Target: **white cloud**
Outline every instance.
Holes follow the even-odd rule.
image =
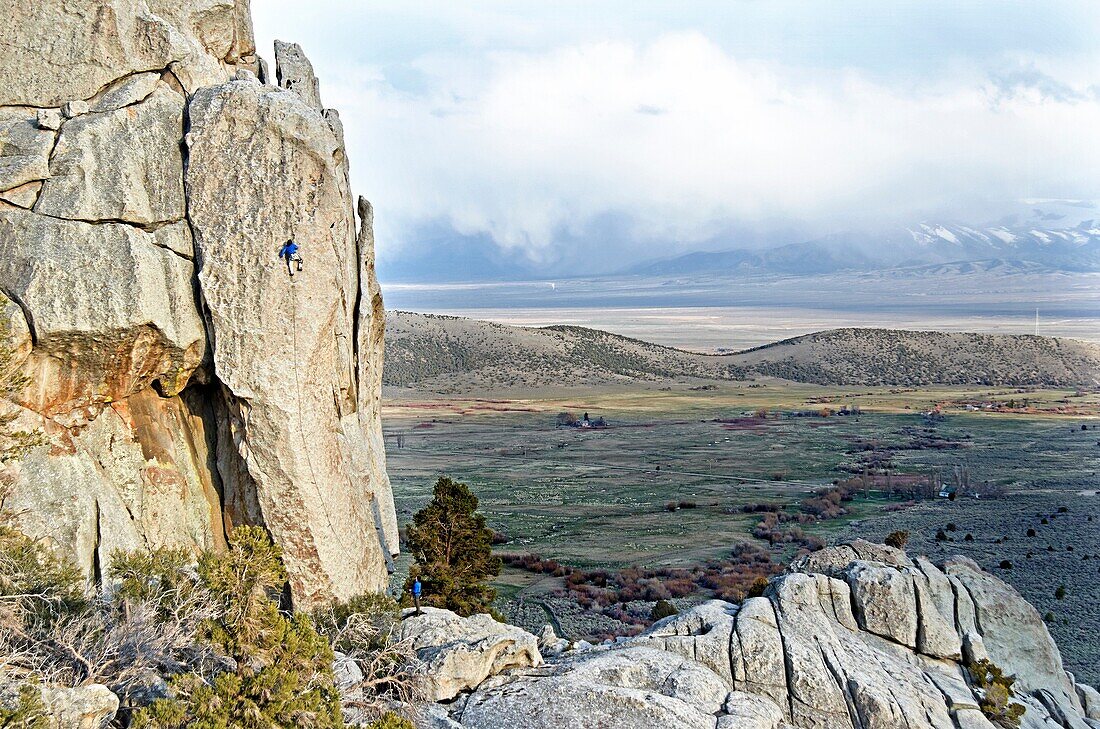
[[[558,239],[582,234],[600,215],[613,214],[627,220],[638,246],[688,246],[731,226],[766,230],[773,225],[819,232],[934,216],[974,219],[996,214],[1000,204],[1027,197],[1100,198],[1100,102],[1086,80],[1055,82],[1029,61],[1024,73],[991,76],[976,68],[958,69],[949,77],[899,89],[854,70],[817,71],[738,59],[697,32],[666,34],[647,44],[613,41],[573,45],[544,52],[492,53],[478,57],[424,56],[412,64],[424,87],[413,94],[393,88],[380,68],[356,68],[324,83],[326,99],[340,106],[349,131],[354,175],[360,189],[374,198],[384,239],[395,245],[425,220],[445,220],[462,234],[488,233],[503,247],[519,247],[549,258]]]
[[[1100,64],[1090,34],[1100,18],[1085,4],[1067,0],[1039,15],[996,0],[973,6],[928,0],[882,5],[854,0],[850,11],[815,13],[796,2],[690,3],[671,15],[665,5],[641,0],[632,14],[618,4],[492,2],[461,3],[326,0],[308,8],[288,0],[272,0],[255,9],[262,47],[275,35],[301,41],[317,67],[324,100],[343,113],[356,190],[375,201],[381,255],[394,255],[428,223],[471,235],[488,234],[500,245],[549,261],[605,243],[591,238],[602,221],[613,220],[618,241],[613,255],[649,256],[673,252],[725,234],[764,238],[778,231],[797,237],[927,218],[985,222],[1022,197],[1100,199]]]

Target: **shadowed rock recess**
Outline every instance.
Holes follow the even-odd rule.
[[[595,647],[581,645],[543,663],[531,634],[484,630],[485,616],[464,620],[437,610],[405,621],[405,629],[430,667],[435,698],[448,701],[430,706],[431,726],[454,729],[547,729],[565,727],[703,729],[995,729],[981,709],[982,689],[974,684],[964,665],[986,658],[1016,678],[1014,701],[1026,707],[1020,725],[1025,728],[1095,729],[1100,726],[1100,694],[1065,671],[1057,648],[1036,611],[1012,588],[962,556],[938,566],[889,547],[858,541],[820,551],[793,563],[786,574],[773,579],[763,595],[735,604],[713,600],[661,621],[641,636]]]
[[[284,549],[293,597],[299,606],[383,588],[398,537],[378,418],[384,318],[373,262],[372,210],[360,199],[358,228],[339,116],[322,107],[317,78],[300,47],[279,42],[275,54],[278,85],[256,53],[247,0],[183,3],[158,0],[11,0],[0,28],[0,305],[11,318],[10,337],[32,385],[18,397],[19,427],[43,429],[49,441],[6,469],[12,492],[7,502],[29,533],[47,538],[74,558],[90,580],[100,577],[113,549],[150,547],[221,548],[234,524],[263,524]],[[275,255],[288,237],[300,242],[306,266],[292,281]]]

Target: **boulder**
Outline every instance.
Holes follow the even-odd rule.
[[[712,600],[693,607],[686,611],[657,622],[636,640],[697,661],[725,679],[732,687],[734,680],[730,658],[730,642],[735,623],[737,609],[724,601]]]
[[[945,563],[945,573],[956,580],[959,590],[964,591],[973,605],[975,626],[973,631],[981,636],[985,652],[1007,675],[1016,675],[1016,688],[1027,693],[1046,690],[1070,711],[1080,714],[1082,710],[1075,690],[1064,669],[1059,651],[1039,613],[1011,586],[983,570],[973,561],[963,557],[954,557]]]
[[[784,720],[784,711],[769,699],[749,693],[738,691],[734,691],[728,695],[723,705],[724,715],[719,717],[717,721],[716,729],[778,729]]]
[[[720,708],[728,694],[728,685],[714,673],[680,656],[641,646],[630,646],[614,650],[594,650],[571,662],[557,665],[544,674],[494,679],[484,688],[472,694],[461,714],[461,724],[468,729],[556,729],[598,727],[606,729],[635,729],[641,727],[661,727],[665,729],[695,729],[715,726],[714,712]]]
[[[400,639],[410,641],[422,661],[426,662],[430,696],[434,701],[452,699],[460,693],[475,688],[488,678],[510,669],[540,666],[542,662],[536,637],[519,628],[497,621],[488,615],[479,614],[464,618],[449,611],[425,606],[419,616],[412,610],[404,611],[398,633]]]
[[[1026,620],[1014,628],[999,618],[987,624],[982,616],[991,608],[982,597],[970,598],[965,584],[983,582],[986,594],[998,596],[1010,614],[1019,609],[1005,584],[972,565],[949,560],[945,573],[924,559],[893,564],[854,559],[840,566],[855,551],[819,562],[830,574],[811,572],[803,559],[798,569],[772,580],[763,597],[751,598],[739,606],[712,600],[659,622],[635,639],[568,654],[541,668],[520,670],[485,681],[452,716],[467,727],[713,726],[719,729],[750,727],[813,729],[994,729],[980,709],[980,690],[972,687],[958,653],[980,654],[984,644],[998,644],[1003,658],[1012,659],[1011,646],[1028,642],[1043,644],[1043,631],[1028,638],[1022,633],[1037,629]],[[1018,691],[1013,700],[1025,706],[1022,728],[1095,729],[1083,707],[1095,701],[1095,691],[1081,686],[1074,703],[1051,688]],[[977,625],[961,639],[948,635],[948,616],[966,595]],[[720,702],[716,698],[722,686],[734,688]],[[1006,641],[1004,631],[1016,631],[1016,637]],[[850,584],[829,574],[851,577]]]
[[[67,119],[71,119],[89,112],[91,107],[88,102],[83,100],[77,99],[65,103],[62,107],[62,112]]]
[[[1075,688],[1084,711],[1087,718],[1100,720],[1100,691],[1090,685],[1079,683],[1075,683]]]
[[[98,729],[114,718],[119,706],[119,698],[105,686],[98,684],[90,684],[73,688],[67,688],[44,685],[40,687],[43,702],[51,729]]]
[[[183,220],[185,213],[182,154],[178,143],[183,135],[184,98],[161,84],[146,100],[134,105],[100,113],[85,114],[64,124],[50,162],[50,177],[46,180],[34,210],[47,216],[88,221],[120,221],[145,226]]]
[[[396,549],[378,522],[396,524],[388,481],[379,473],[384,467],[375,386],[382,362],[355,345],[364,328],[381,337],[374,297],[364,301],[360,293],[377,285],[360,279],[364,264],[357,246],[350,190],[334,155],[339,145],[325,119],[296,94],[265,87],[253,78],[198,90],[191,103],[187,178],[189,222],[194,233],[199,284],[212,345],[213,374],[221,385],[228,428],[239,435],[240,468],[227,464],[220,472],[227,491],[254,493],[263,523],[283,549],[295,604],[304,607],[386,588],[388,555]],[[292,238],[300,244],[305,267],[293,277],[275,256],[284,242]]]
[[[857,539],[852,542],[828,547],[796,559],[789,567],[789,571],[822,574],[837,577],[846,569],[851,562],[859,560],[865,562],[896,567],[907,567],[913,565],[904,551],[882,544],[877,544],[861,539]]]
[[[558,637],[555,632],[553,626],[546,624],[538,637],[538,647],[542,655],[549,655],[554,656],[559,655],[565,651],[569,645],[569,641]]]
[[[38,109],[36,113],[36,120],[40,129],[58,131],[63,121],[60,109],[48,109]]]

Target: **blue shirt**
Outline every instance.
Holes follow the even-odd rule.
[[[297,244],[292,241],[285,243],[279,253],[280,259],[284,257],[288,258],[296,254],[299,248]]]
[[[421,593],[421,584],[419,580],[415,580],[412,587],[412,591],[413,595],[419,596]]]

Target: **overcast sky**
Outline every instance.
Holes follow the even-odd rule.
[[[374,201],[381,261],[463,237],[485,241],[549,264],[578,254],[639,259],[732,242],[792,241],[850,229],[870,229],[931,219],[976,223],[994,220],[1025,198],[1100,199],[1100,4],[1093,0],[1059,2],[958,0],[717,0],[713,2],[573,1],[418,2],[407,0],[262,0],[253,4],[258,47],[270,62],[272,39],[299,41],[314,64],[325,105],[338,108],[345,123],[355,191]]]

